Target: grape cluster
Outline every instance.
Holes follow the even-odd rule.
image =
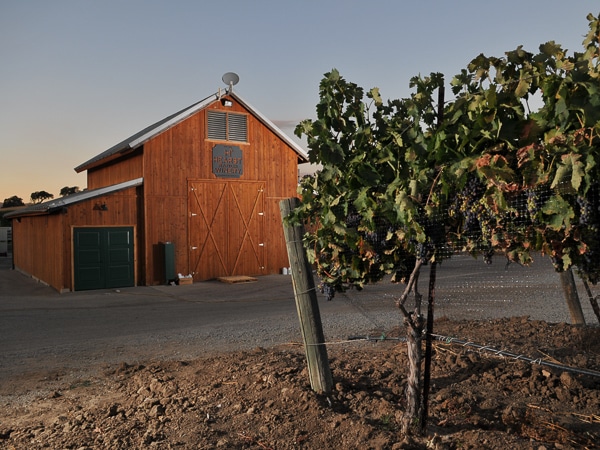
[[[492,258],[495,252],[491,246],[488,246],[483,252],[483,259],[486,265],[487,263],[488,265],[492,263]]]
[[[319,285],[319,289],[321,293],[325,295],[327,301],[331,301],[335,296],[335,288],[332,284],[325,282],[324,282]]]
[[[428,261],[433,254],[435,248],[431,241],[424,243],[415,243],[414,250],[415,248],[415,261],[420,260],[422,264],[427,265]]]
[[[550,257],[553,267],[556,272],[563,272],[564,270],[562,259],[560,256],[556,255],[551,255]]]
[[[485,191],[485,186],[478,177],[470,174],[464,187],[456,194],[449,208],[449,216],[455,218],[460,225],[459,233],[467,237],[477,236],[481,234],[481,220],[485,213],[485,209],[481,204],[481,200]]]
[[[595,284],[600,280],[600,202],[599,197],[600,191],[600,187],[598,183],[594,183],[587,191],[585,195],[577,195],[576,199],[576,203],[578,207],[578,221],[580,228],[581,241],[585,244],[585,251],[579,254],[575,262],[577,269],[581,276]]]
[[[587,227],[597,232],[597,226],[596,215],[594,210],[594,206],[590,200],[584,196],[578,195],[576,201],[579,207],[579,224]]]
[[[478,211],[474,208],[470,207],[464,211],[464,218],[463,227],[462,231],[469,236],[479,232],[481,228],[480,223],[478,216]]]
[[[532,219],[536,217],[543,204],[543,200],[541,194],[538,190],[532,189],[527,189],[525,194],[526,196],[526,207],[527,211]]]
[[[349,228],[357,228],[359,225],[362,218],[361,215],[354,211],[349,213],[348,213],[346,217],[346,226]]]

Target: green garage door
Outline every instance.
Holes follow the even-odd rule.
[[[74,228],[74,250],[75,290],[84,290],[126,287],[134,286],[134,266],[133,227],[108,227],[104,228]]]

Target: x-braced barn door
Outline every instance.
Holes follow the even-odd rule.
[[[188,200],[189,216],[189,224],[188,228],[190,248],[190,268],[195,280],[205,280],[223,276],[246,275],[259,275],[263,273],[265,265],[264,238],[263,232],[264,224],[264,182],[216,181],[189,181],[189,196]]]

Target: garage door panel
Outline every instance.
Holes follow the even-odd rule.
[[[133,273],[132,269],[130,265],[113,265],[108,270],[108,280],[106,286],[107,288],[111,288],[131,286],[130,281],[133,277]]]
[[[101,254],[99,250],[95,249],[79,249],[79,258],[80,264],[100,264],[101,260]]]
[[[108,230],[107,235],[108,243],[109,247],[116,246],[130,246],[131,233],[126,230],[116,231]]]
[[[100,241],[101,237],[99,232],[90,230],[91,231],[83,231],[79,232],[76,236],[76,243],[79,247],[83,247],[87,246],[92,247],[97,247],[100,245]]]
[[[103,283],[103,277],[100,269],[96,267],[94,268],[84,268],[80,269],[79,273],[81,280],[90,283]]]
[[[108,252],[109,257],[108,261],[110,265],[114,264],[123,263],[130,263],[132,255],[129,248],[119,248],[117,249],[110,249]]]
[[[74,228],[74,268],[75,290],[84,290],[135,286],[133,234],[133,227],[107,227],[103,228]]]

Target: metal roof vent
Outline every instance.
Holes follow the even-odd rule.
[[[222,81],[229,87],[228,91],[230,94],[233,90],[233,86],[237,84],[239,81],[239,77],[236,73],[230,72],[226,72],[222,77]]]

